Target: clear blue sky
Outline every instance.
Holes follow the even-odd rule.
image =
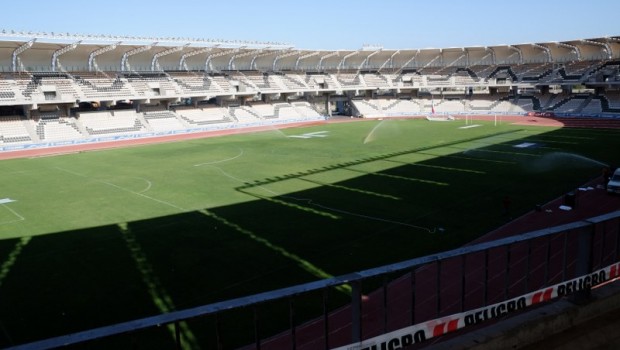
[[[620,35],[620,0],[525,0],[517,1],[495,0],[446,0],[442,1],[396,0],[294,0],[218,1],[206,0],[154,1],[132,0],[18,0],[3,1],[0,28],[11,30],[163,37],[181,37],[280,42],[289,43],[300,49],[359,49],[365,44],[378,44],[387,49],[422,48],[438,48],[557,41]]]

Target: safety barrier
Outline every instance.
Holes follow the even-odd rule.
[[[225,314],[243,309],[251,311],[251,326],[255,343],[244,348],[259,349],[298,348],[312,342],[312,348],[337,349],[396,349],[421,342],[463,328],[515,313],[531,306],[569,295],[578,300],[586,299],[592,286],[612,281],[620,276],[620,210],[608,214],[568,224],[483,243],[345,275],[268,292],[118,324],[18,346],[12,349],[45,349],[115,337],[125,336],[128,344],[141,332],[169,326],[174,338],[173,348],[182,348],[186,342],[182,330],[189,323],[207,317],[215,318],[214,329],[201,331],[215,334],[217,348],[230,348],[229,338],[224,337],[221,321]],[[284,315],[288,328],[274,334],[265,334],[261,331],[265,315],[258,312],[260,307],[278,302],[288,304],[288,315]],[[298,320],[298,300],[303,300],[309,295],[319,296],[323,305],[322,316],[307,320]],[[330,296],[334,291],[350,295],[348,302],[335,309],[328,307]],[[367,293],[362,292],[369,287],[375,289]]]

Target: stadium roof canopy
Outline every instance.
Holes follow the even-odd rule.
[[[365,69],[374,70],[386,68],[410,68],[538,63],[560,63],[580,61],[620,59],[620,36],[572,40],[560,42],[528,43],[454,48],[386,49],[379,46],[368,46],[355,50],[305,50],[286,43],[170,37],[146,37],[60,33],[24,32],[3,29],[0,33],[0,71],[129,71],[194,70],[216,71],[227,70],[256,70],[267,71],[290,70]]]

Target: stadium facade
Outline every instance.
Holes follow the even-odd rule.
[[[612,116],[620,114],[620,37],[610,37],[556,42],[476,47],[396,50],[370,46],[357,50],[302,50],[288,44],[180,38],[159,38],[4,31],[0,32],[0,144],[3,150],[88,140],[104,137],[149,136],[162,134],[314,120],[337,114],[361,117],[407,116],[440,113],[482,114],[487,113],[523,114],[529,112],[551,112],[560,115]]]

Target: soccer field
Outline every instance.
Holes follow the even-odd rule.
[[[508,221],[501,203],[505,197],[511,198],[511,216],[517,216],[600,175],[603,164],[619,164],[620,132],[606,129],[564,129],[475,121],[466,128],[462,121],[386,120],[328,124],[160,144],[45,157],[1,161],[0,228],[0,347],[237,297],[378,266],[460,246]]]

